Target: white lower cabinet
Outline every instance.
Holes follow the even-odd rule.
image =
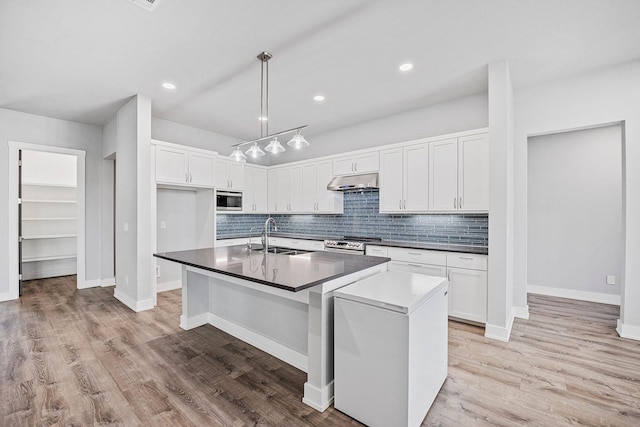
[[[434,276],[447,277],[449,284],[449,316],[456,319],[486,324],[487,316],[487,256],[471,254],[404,248],[367,245],[365,255],[390,257],[389,270],[410,272]]]

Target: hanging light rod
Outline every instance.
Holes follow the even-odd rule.
[[[237,143],[233,145],[234,149],[229,158],[239,162],[247,159],[247,155],[253,158],[263,157],[266,151],[272,154],[276,154],[286,151],[280,142],[277,137],[288,133],[297,132],[286,145],[298,149],[309,147],[309,143],[300,132],[301,129],[305,129],[308,125],[300,126],[276,133],[269,134],[269,61],[274,56],[268,52],[262,51],[257,57],[261,64],[260,75],[260,137],[254,140]],[[263,150],[258,146],[258,142],[273,138]],[[246,156],[240,149],[240,147],[249,144],[253,144],[250,149],[246,151]]]
[[[232,145],[232,147],[238,147],[249,144],[257,142],[268,139],[274,137],[290,133],[304,129],[308,127],[308,125],[304,125],[297,127],[293,128],[277,133],[272,134],[252,140],[239,143]]]

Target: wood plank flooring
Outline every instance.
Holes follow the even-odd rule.
[[[303,426],[338,426],[361,425],[332,407],[322,414],[301,403],[305,373],[208,325],[185,332],[178,327],[181,308],[180,290],[158,294],[158,308],[136,314],[113,298],[113,288],[75,290],[75,276],[25,282],[22,300],[0,303],[0,426],[66,425],[227,426],[264,425]],[[614,306],[529,295],[530,320],[516,320],[509,344],[485,339],[481,328],[450,321],[448,378],[422,425],[450,426],[519,425],[583,425],[640,426],[640,342],[618,338],[614,330],[619,308]]]

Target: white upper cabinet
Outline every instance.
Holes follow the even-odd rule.
[[[306,213],[338,213],[342,212],[342,193],[327,190],[327,185],[333,177],[333,169],[331,160],[324,161],[304,163],[302,169],[302,211]]]
[[[430,143],[429,179],[430,211],[488,211],[488,177],[489,173],[488,154],[488,138],[487,133],[449,139]]]
[[[457,210],[458,203],[457,199],[458,159],[458,143],[457,138],[452,138],[441,141],[431,142],[429,146],[430,154],[429,168],[430,174],[430,208],[434,211],[446,211]]]
[[[267,169],[263,167],[246,164],[244,168],[245,176],[244,185],[245,183],[245,189],[243,195],[243,212],[248,213],[268,213],[267,194],[268,194],[267,175]]]
[[[378,151],[374,151],[348,156],[333,158],[333,175],[345,175],[370,172],[377,172],[380,168]]]
[[[170,184],[174,184],[187,186],[214,187],[216,153],[199,150],[173,144],[154,141],[155,149],[155,172],[156,182]]]
[[[276,169],[269,169],[268,176],[269,189],[268,194],[269,213],[297,213],[302,211],[303,199],[303,185],[302,181],[303,175],[302,165],[294,165],[296,166],[280,167]]]
[[[380,179],[380,212],[420,212],[427,211],[429,207],[428,189],[429,179],[428,171],[429,163],[429,152],[427,143],[413,145],[380,151],[381,174]]]
[[[459,155],[458,182],[459,210],[468,211],[484,211],[488,210],[489,171],[489,162],[488,157],[489,153],[488,134],[481,134],[458,138],[458,145]]]
[[[245,163],[218,157],[216,163],[215,184],[216,188],[239,191],[243,191],[245,187],[244,178],[244,167]]]

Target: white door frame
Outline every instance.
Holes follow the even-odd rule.
[[[72,155],[77,157],[77,218],[76,222],[77,232],[77,259],[77,288],[81,289],[87,287],[85,271],[85,162],[86,151],[81,150],[13,141],[8,141],[9,157],[8,180],[9,188],[8,219],[9,257],[9,299],[18,299],[19,295],[18,282],[18,252],[17,248],[18,236],[18,150],[27,150]]]

